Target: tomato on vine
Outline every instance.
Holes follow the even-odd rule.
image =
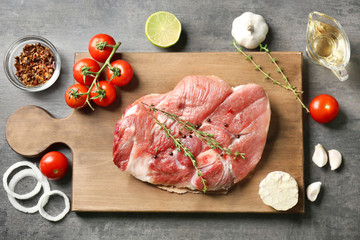
[[[86,93],[88,92],[88,88],[80,84],[76,84],[72,85],[66,90],[65,95],[65,100],[68,106],[75,109],[81,109],[85,107],[86,105],[86,101],[87,97]]]
[[[88,47],[89,52],[92,57],[93,58],[97,61],[101,62],[105,62],[113,51],[113,47],[109,47],[117,45],[116,44],[115,40],[110,36],[106,34],[97,34],[90,39]],[[109,46],[105,46],[107,45],[111,45]]]
[[[90,97],[97,105],[105,107],[111,104],[116,98],[116,88],[110,83],[106,81],[100,81],[96,83],[95,83],[90,92]]]
[[[115,60],[115,61],[111,63],[111,67],[108,67],[106,73],[107,79],[108,77],[109,82],[119,87],[127,85],[131,80],[133,76],[133,70],[131,66],[127,61],[123,60]]]
[[[88,105],[93,110],[91,100],[100,106],[108,106],[116,99],[116,89],[113,84],[106,81],[98,81],[105,68],[111,67],[110,60],[121,44],[121,42],[116,43],[114,39],[110,36],[105,34],[98,34],[92,37],[88,45],[89,52],[93,59],[87,58],[82,59],[75,63],[73,67],[73,73],[75,80],[80,84],[75,84],[69,87],[65,94],[66,103],[71,107],[75,109],[80,109]],[[132,76],[132,69],[130,65],[131,70],[127,75]],[[131,80],[131,78],[125,80],[126,83]],[[99,62],[105,63],[100,67]],[[120,68],[115,68],[119,70],[114,70],[120,72]],[[130,71],[124,69],[122,72]],[[124,79],[120,81],[124,83]]]
[[[81,84],[85,86],[90,86],[93,81],[95,77],[95,74],[100,70],[100,66],[99,65],[95,60],[88,58],[83,58],[85,59],[81,59],[74,64],[73,69],[73,75],[76,81]]]
[[[336,99],[330,95],[325,94],[321,94],[316,97],[311,101],[309,109],[310,110],[310,114],[314,120],[320,123],[327,123],[335,119],[339,112],[339,105]]]

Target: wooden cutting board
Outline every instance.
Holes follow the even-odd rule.
[[[227,53],[223,52],[203,53],[120,53],[113,58],[121,58],[131,63],[134,69],[134,78],[129,85],[118,89],[118,97],[115,103],[106,108],[96,107],[95,111],[87,110],[75,111],[65,119],[56,119],[43,109],[35,106],[24,106],[10,116],[6,126],[6,137],[9,144],[17,153],[26,156],[37,156],[43,154],[50,145],[56,143],[65,143],[72,149],[72,163],[72,211],[79,211],[173,212],[278,212],[268,206],[264,205],[258,194],[258,184],[269,172],[279,170],[290,173],[296,180],[299,186],[299,203],[289,213],[304,213],[303,142],[302,108],[291,92],[273,84],[259,72],[254,70],[254,66],[237,52]],[[227,195],[209,195],[188,193],[181,195],[170,193],[138,180],[117,168],[112,161],[113,133],[115,124],[120,118],[126,106],[142,96],[151,93],[164,93],[172,89],[185,76],[194,74],[215,75],[221,78],[232,86],[250,83],[256,83],[263,86],[269,95],[272,113],[268,140],[260,163],[248,178],[234,186]],[[302,52],[273,52],[274,56],[292,84],[301,90],[302,84]],[[253,58],[264,70],[280,81],[282,77],[276,70],[265,53],[252,52]],[[75,53],[75,60],[90,56],[86,53]]]

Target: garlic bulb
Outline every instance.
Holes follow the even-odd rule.
[[[235,19],[232,24],[232,29],[231,33],[237,44],[246,48],[251,49],[258,47],[258,45],[264,41],[268,32],[268,26],[265,21],[263,17],[260,15],[249,12],[245,12],[240,16]]]
[[[268,174],[259,184],[259,195],[262,200],[265,204],[270,206],[279,211],[285,211],[290,209],[296,205],[298,201],[298,186],[296,180],[289,174],[285,172],[279,171],[273,171]]]
[[[318,195],[320,191],[321,186],[321,182],[315,182],[311,184],[307,187],[306,192],[306,194],[309,201],[314,202],[317,198]]]
[[[337,150],[333,149],[328,151],[329,157],[329,161],[331,168],[331,170],[335,170],[341,165],[342,161],[342,156],[340,152]]]
[[[325,166],[328,160],[328,157],[326,152],[320,143],[315,146],[315,150],[314,153],[312,157],[312,161],[319,167],[321,167]]]

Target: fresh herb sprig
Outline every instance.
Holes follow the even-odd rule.
[[[288,86],[292,86],[291,85],[282,70],[277,63],[275,57],[274,59],[270,53],[269,49],[267,48],[267,44],[264,45],[264,46],[260,43],[259,45],[260,51],[264,51],[268,56],[269,57],[271,62],[276,66],[276,71],[281,74],[285,82]]]
[[[239,155],[240,156],[245,160],[245,153],[236,152],[232,153],[231,149],[227,148],[227,149],[223,148],[220,143],[215,140],[214,135],[206,132],[204,132],[198,129],[199,127],[193,124],[188,121],[185,121],[175,114],[169,112],[163,109],[159,109],[152,105],[149,105],[145,103],[141,103],[146,106],[154,112],[159,111],[169,118],[178,123],[186,130],[193,133],[199,138],[205,142],[212,149],[219,149],[228,155],[233,155],[236,159]]]
[[[205,193],[207,190],[206,179],[203,178],[203,175],[197,166],[197,163],[195,157],[187,147],[185,147],[183,143],[171,133],[171,129],[170,129],[165,125],[166,124],[161,122],[151,113],[157,111],[157,109],[149,108],[147,110],[156,123],[164,131],[167,138],[171,139],[174,143],[178,151],[184,153],[184,156],[189,157],[196,171],[197,176],[200,177],[201,181],[203,185],[203,192]],[[148,106],[150,106],[144,103],[143,103],[144,105]]]
[[[291,91],[292,91],[295,96],[295,97],[301,104],[304,109],[309,113],[309,110],[300,99],[299,94],[301,94],[304,92],[302,91],[297,91],[296,87],[292,85],[291,84],[288,80],[288,79],[283,72],[281,68],[277,63],[275,58],[273,58],[268,48],[267,49],[267,44],[263,45],[261,43],[259,44],[260,50],[260,51],[264,51],[268,56],[269,57],[271,62],[275,65],[276,69],[277,72],[281,74],[285,82],[289,88],[286,88]]]
[[[244,58],[249,61],[255,66],[255,70],[259,71],[264,75],[265,79],[269,79],[270,80],[275,84],[280,86],[287,90],[291,91],[294,95],[295,97],[300,103],[305,110],[309,113],[309,110],[305,105],[300,98],[300,94],[304,93],[302,91],[298,91],[296,87],[291,84],[279,65],[277,64],[276,59],[272,57],[269,50],[266,45],[262,45],[262,44],[259,45],[260,49],[260,51],[264,51],[269,57],[271,62],[275,65],[276,69],[277,72],[281,74],[283,79],[285,82],[285,84],[283,84],[272,77],[271,78],[270,73],[268,73],[264,72],[260,65],[255,62],[250,54],[247,54],[243,51],[241,46],[238,46],[235,40],[234,39],[232,45],[236,48],[238,52],[239,52],[246,57]]]

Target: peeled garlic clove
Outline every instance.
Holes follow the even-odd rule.
[[[320,143],[315,146],[315,150],[314,153],[312,157],[312,161],[319,167],[321,167],[325,166],[328,160],[328,157],[326,152]]]
[[[309,201],[314,202],[316,200],[321,188],[321,182],[315,182],[311,184],[307,187],[306,192],[308,200],[311,200]]]
[[[329,161],[331,168],[331,170],[335,170],[341,165],[342,161],[342,156],[340,152],[337,150],[333,149],[328,151],[329,157]]]

